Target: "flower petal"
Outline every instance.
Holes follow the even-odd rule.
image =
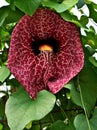
[[[60,44],[59,43],[59,48],[60,48],[58,53],[57,53],[55,58],[54,59],[54,65],[56,69],[56,73],[55,78],[57,80],[51,81],[49,81],[48,84],[49,88],[51,92],[56,93],[68,82],[75,76],[80,72],[83,67],[84,63],[84,56],[83,49],[81,43],[80,37],[78,29],[73,23],[67,22],[62,19],[58,19],[58,23],[61,23],[59,24],[58,24],[57,28],[54,33],[54,37],[58,40]]]
[[[32,36],[39,39],[44,39],[49,38],[53,36],[53,32],[55,29],[56,18],[57,16],[54,12],[48,9],[43,9],[39,8],[36,12],[35,15],[32,16],[31,22],[30,26],[31,24],[30,29],[31,27]]]
[[[30,22],[31,17],[30,17],[26,15],[19,21],[19,22],[14,29],[12,33],[11,41],[10,46],[8,58],[8,66],[11,71],[14,75],[25,88],[28,92],[29,93],[34,93],[31,95],[35,95],[36,93],[36,91],[34,87],[33,86],[33,91],[31,91],[31,83],[30,81],[32,77],[31,76],[31,72],[33,76],[32,67],[34,68],[35,66],[35,62],[37,59],[37,58],[33,52],[31,46],[31,44],[34,40],[31,35],[30,30],[29,24]]]

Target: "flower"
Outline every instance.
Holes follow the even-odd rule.
[[[39,8],[32,17],[27,15],[24,15],[20,20],[14,29],[12,33],[11,41],[10,46],[8,57],[8,67],[13,74],[24,87],[29,94],[33,99],[35,99],[39,91],[44,89],[49,90],[53,93],[55,94],[56,93],[67,83],[75,76],[80,72],[83,66],[84,62],[84,55],[80,39],[80,37],[78,29],[73,23],[65,21],[56,13],[48,9]]]

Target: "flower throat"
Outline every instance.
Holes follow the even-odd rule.
[[[35,39],[35,40],[32,44],[32,48],[35,54],[36,55],[37,55],[42,51],[47,51],[55,53],[58,52],[58,41],[57,40],[53,38],[48,38],[50,39],[45,39],[39,40]]]

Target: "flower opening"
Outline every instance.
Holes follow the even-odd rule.
[[[32,48],[33,52],[37,55],[42,51],[51,51],[55,53],[58,52],[58,47],[59,49],[58,44],[59,44],[57,40],[53,38],[48,38],[46,39],[35,39],[35,40],[32,44]]]

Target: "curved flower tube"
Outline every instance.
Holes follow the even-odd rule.
[[[8,58],[8,67],[16,78],[21,83],[32,98],[35,99],[39,91],[44,89],[49,90],[53,93],[55,94],[56,93],[67,83],[75,76],[80,72],[83,66],[84,62],[84,55],[81,43],[80,38],[79,32],[76,26],[72,23],[68,22],[64,20],[56,13],[48,9],[45,9],[39,8],[32,17],[25,15],[22,17],[14,29],[12,33],[11,41],[10,46]]]

